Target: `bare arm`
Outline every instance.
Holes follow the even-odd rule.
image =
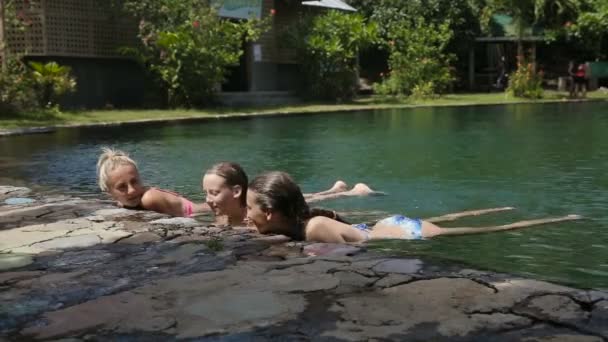
[[[149,210],[177,217],[183,216],[183,209],[182,198],[174,194],[162,191],[159,191],[153,188],[146,191],[142,198],[141,202],[142,208]]]
[[[471,227],[465,227],[443,228],[437,226],[431,223],[422,221],[422,237],[429,238],[440,235],[454,235],[477,234],[511,230],[540,225],[568,221],[579,220],[583,218],[578,215],[566,215],[568,216],[520,221],[508,224],[498,226],[482,227],[475,228]]]
[[[449,221],[453,221],[463,217],[470,216],[476,216],[496,212],[506,211],[516,209],[513,207],[500,207],[496,208],[493,208],[476,210],[466,211],[448,214],[440,216],[428,218],[425,218],[424,221],[433,222],[433,223]]]
[[[212,212],[211,208],[210,207],[207,203],[203,202],[204,203],[193,203],[193,212],[195,215],[200,214],[208,214]]]

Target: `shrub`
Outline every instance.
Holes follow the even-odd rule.
[[[519,62],[517,70],[510,76],[507,92],[511,95],[517,97],[521,97],[535,99],[542,98],[544,91],[542,87],[543,76],[543,72],[537,72],[535,71],[532,63],[523,63]]]
[[[329,11],[322,15],[304,17],[288,34],[291,47],[295,48],[304,82],[304,94],[311,98],[327,100],[347,100],[352,98],[356,93],[358,69],[357,60],[359,50],[375,42],[377,35],[377,28],[375,24],[366,23],[363,17],[357,14],[349,14],[337,11]]]
[[[385,44],[389,52],[389,71],[388,76],[383,82],[375,85],[374,90],[380,94],[389,95],[411,95],[415,92],[417,97],[427,97],[445,91],[453,80],[449,64],[453,56],[444,52],[446,46],[449,42],[452,34],[447,23],[439,25],[426,23],[424,19],[420,18],[413,22],[405,20],[398,24],[392,25],[389,29]]]
[[[244,41],[256,40],[262,32],[268,28],[269,21],[252,20],[236,22],[220,18],[214,8],[209,5],[208,1],[192,0],[128,0],[123,4],[126,10],[140,19],[139,37],[143,45],[138,49],[123,49],[124,51],[135,55],[145,68],[153,73],[167,92],[169,106],[202,106],[213,102],[217,87],[225,80],[230,66],[238,65],[240,56],[243,54],[242,45]]]
[[[76,89],[76,81],[70,74],[70,68],[66,66],[62,66],[54,62],[43,63],[33,62],[28,63],[29,68],[19,59],[10,57],[7,61],[7,71],[0,74],[0,113],[11,115],[38,109],[48,109],[52,107],[55,111],[58,110],[57,103],[61,96]]]
[[[5,60],[0,77],[0,113],[9,115],[51,107],[55,113],[59,108],[54,106],[61,95],[76,90],[76,81],[70,74],[70,68],[53,62],[44,63],[30,62],[29,67],[24,63],[21,55],[12,53],[4,40],[0,42]],[[26,31],[30,29],[31,23],[23,13],[27,10],[31,10],[40,4],[33,1],[6,1],[2,18],[4,22],[4,28],[7,32],[18,31]],[[49,114],[49,111],[38,111],[42,114]]]
[[[27,67],[18,59],[11,58],[7,60],[7,70],[0,74],[0,113],[10,115],[35,108],[37,103],[35,93],[33,87],[33,82]]]
[[[67,66],[62,66],[54,62],[43,63],[39,62],[29,62],[28,65],[32,68],[31,75],[33,82],[33,88],[36,94],[38,101],[39,108],[49,108],[56,105],[60,96],[70,92],[74,92],[76,88],[76,80],[71,74],[71,68]]]

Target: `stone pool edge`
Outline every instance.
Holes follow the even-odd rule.
[[[0,332],[10,340],[84,339],[89,340],[173,340],[177,339],[242,340],[479,340],[508,341],[528,339],[540,341],[558,340],[601,341],[608,339],[608,292],[594,290],[583,290],[517,276],[463,268],[457,265],[435,264],[419,259],[376,254],[363,246],[294,243],[272,237],[264,237],[249,231],[210,226],[192,219],[167,217],[159,214],[115,208],[110,201],[38,194],[24,187],[0,186]],[[5,198],[34,198],[35,204],[4,206]]]

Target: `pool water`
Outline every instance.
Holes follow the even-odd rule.
[[[394,241],[374,243],[376,247],[396,252],[459,261],[475,267],[508,272],[585,287],[608,288],[608,178],[604,175],[608,161],[608,102],[404,109],[191,123],[162,124],[89,129],[64,129],[48,134],[0,138],[0,181],[41,186],[54,192],[65,192],[82,196],[100,196],[95,177],[95,164],[101,145],[127,150],[139,163],[143,178],[149,184],[177,191],[195,200],[203,200],[200,184],[201,173],[217,161],[238,161],[252,176],[264,170],[283,170],[292,174],[306,192],[325,190],[338,178],[350,183],[364,182],[388,195],[325,201],[322,206],[343,211],[363,213],[357,219],[372,219],[395,213],[421,218],[479,208],[514,206],[517,210],[458,220],[445,226],[478,226],[502,224],[522,219],[579,214],[588,218],[582,221],[560,223],[509,232],[442,238],[426,241]]]

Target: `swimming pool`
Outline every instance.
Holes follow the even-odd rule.
[[[368,212],[371,219],[386,213],[399,213],[421,218],[470,209],[506,206],[515,206],[518,210],[451,222],[448,226],[476,226],[500,224],[522,219],[571,214],[582,214],[589,220],[556,224],[511,232],[445,238],[429,241],[404,241],[382,242],[378,247],[409,254],[454,260],[476,267],[509,272],[586,287],[608,287],[608,180],[604,174],[608,161],[608,102],[405,109],[192,123],[162,124],[89,129],[65,129],[49,134],[0,138],[0,179],[15,179],[57,191],[99,197],[95,177],[95,162],[101,146],[107,145],[126,150],[138,161],[144,178],[148,183],[180,192],[196,200],[203,199],[199,184],[202,171],[218,161],[228,160],[240,162],[251,176],[265,170],[278,169],[290,172],[306,191],[323,190],[339,178],[351,183],[366,182],[376,189],[387,192],[387,196],[342,199],[325,202],[322,206],[342,210]]]

